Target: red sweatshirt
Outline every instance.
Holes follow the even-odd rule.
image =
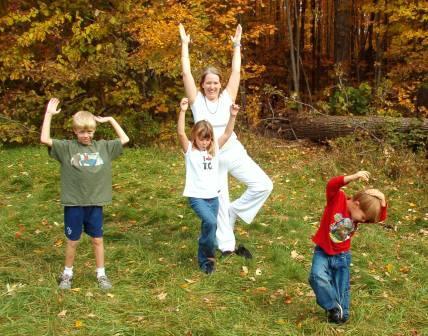
[[[326,194],[327,203],[318,229],[316,233],[312,238],[313,242],[320,247],[329,255],[334,255],[349,250],[351,245],[351,239],[359,224],[353,222],[350,214],[347,209],[347,199],[346,195],[340,188],[345,185],[344,180],[344,176],[337,176],[339,177],[334,177],[327,183]],[[381,207],[380,221],[385,220],[387,215],[386,207]]]

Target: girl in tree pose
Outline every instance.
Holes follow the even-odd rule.
[[[253,256],[242,244],[237,249],[234,233],[235,222],[238,217],[248,224],[252,222],[257,213],[268,197],[272,190],[273,186],[272,182],[266,174],[249,156],[234,132],[229,140],[221,149],[219,155],[220,190],[219,199],[219,210],[216,235],[218,246],[224,256],[234,253],[249,258]],[[182,47],[182,73],[185,91],[192,109],[194,121],[207,120],[212,124],[215,138],[223,134],[229,119],[229,108],[235,101],[239,87],[241,56],[240,52],[242,27],[238,24],[234,37],[231,37],[233,48],[232,71],[225,90],[221,90],[221,76],[217,69],[210,67],[206,68],[201,77],[198,90],[191,72],[188,47],[190,42],[190,35],[186,34],[184,27],[180,23],[179,28]],[[237,199],[230,204],[228,186],[228,173],[246,185],[248,189]]]
[[[223,134],[219,137],[217,141],[214,138],[214,132],[210,123],[205,120],[198,121],[192,128],[190,142],[185,133],[185,114],[188,107],[188,98],[182,98],[180,105],[180,111],[177,126],[177,131],[180,144],[185,155],[186,169],[186,180],[183,195],[188,197],[189,203],[192,208],[201,220],[201,233],[199,238],[198,259],[199,266],[204,273],[211,274],[215,269],[215,260],[217,219],[219,204],[218,198],[219,188],[218,155],[219,150],[230,137],[232,134],[235,122],[236,116],[239,110],[239,106],[234,104],[230,105],[230,117]]]

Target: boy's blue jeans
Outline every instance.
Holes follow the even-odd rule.
[[[215,253],[217,246],[216,236],[217,222],[217,217],[219,206],[218,197],[207,199],[189,197],[188,199],[191,207],[201,220],[201,233],[199,238],[198,259],[199,266],[203,271],[210,259],[215,258]]]
[[[314,252],[311,271],[309,278],[309,282],[316,295],[316,300],[319,305],[326,310],[334,309],[339,303],[343,310],[343,318],[348,319],[349,315],[350,293],[350,275],[351,253],[350,251],[345,252],[335,255],[327,255],[320,247],[316,246]]]

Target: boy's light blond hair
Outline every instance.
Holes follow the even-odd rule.
[[[367,193],[363,190],[356,193],[352,198],[353,201],[358,201],[360,209],[363,211],[366,217],[366,222],[376,223],[379,222],[381,211],[381,200],[373,195]]]
[[[72,125],[73,129],[94,130],[96,129],[96,122],[92,113],[87,111],[79,111],[73,115],[73,120]]]

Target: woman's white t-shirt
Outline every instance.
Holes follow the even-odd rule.
[[[185,187],[183,192],[183,196],[207,199],[217,197],[219,193],[219,184],[218,156],[213,156],[206,151],[201,151],[197,149],[193,150],[191,141],[189,143],[188,148],[185,154],[186,174],[186,178]],[[218,146],[215,151],[218,155]]]
[[[208,99],[199,91],[198,92],[195,100],[191,106],[193,117],[195,123],[201,120],[206,120],[211,123],[213,127],[214,133],[215,138],[218,139],[224,132],[230,117],[230,107],[233,102],[227,90],[223,90],[216,102],[212,102]],[[235,132],[233,132],[228,142],[237,138]]]

